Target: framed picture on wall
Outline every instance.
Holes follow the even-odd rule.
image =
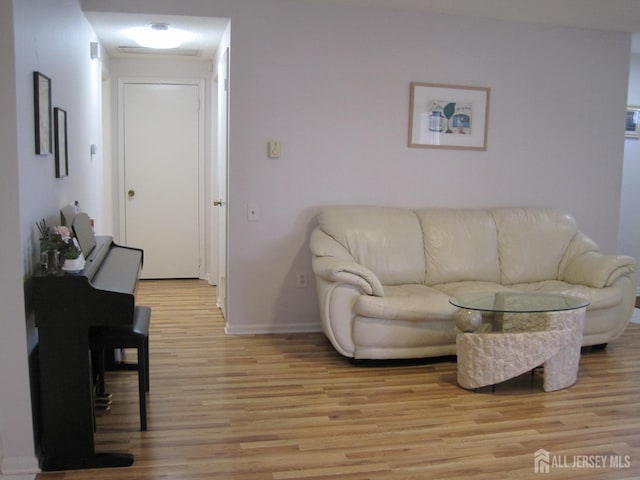
[[[457,149],[474,150],[486,150],[487,144],[490,88],[428,83],[410,82],[410,93],[409,136],[408,147]]]
[[[628,138],[640,138],[640,106],[628,106],[626,110],[625,137]]]
[[[55,149],[56,178],[59,178],[68,176],[68,160],[67,137],[67,111],[57,107],[54,110],[54,127]]]
[[[51,79],[39,72],[34,72],[33,76],[34,86],[35,134],[35,151],[37,155],[44,155],[52,153],[51,142]]]

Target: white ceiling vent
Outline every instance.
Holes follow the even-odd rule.
[[[128,46],[117,46],[118,53],[124,54],[165,55],[177,56],[194,57],[202,57],[202,51],[195,49],[185,49],[181,48],[165,49],[157,49],[144,47]]]

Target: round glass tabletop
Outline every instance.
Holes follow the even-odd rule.
[[[492,312],[509,312],[513,313],[546,312],[572,310],[588,306],[590,302],[581,298],[561,294],[524,292],[478,292],[458,295],[450,298],[449,302],[453,305],[462,309]]]

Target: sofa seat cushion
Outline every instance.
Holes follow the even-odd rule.
[[[590,302],[587,310],[596,310],[614,307],[622,302],[622,290],[618,288],[607,287],[603,288],[594,288],[582,285],[577,285],[555,280],[548,280],[539,282],[519,284],[511,286],[515,289],[527,292],[556,293],[583,298]]]
[[[436,289],[449,297],[455,297],[463,294],[487,292],[494,292],[515,291],[516,289],[510,286],[504,286],[498,283],[483,281],[463,281],[459,282],[452,282],[433,285],[433,288]]]
[[[556,280],[546,280],[538,282],[523,283],[506,286],[489,282],[477,282],[473,281],[463,282],[456,282],[434,285],[434,288],[449,296],[454,297],[458,295],[477,292],[497,292],[512,291],[548,293],[561,294],[583,298],[590,302],[588,310],[606,309],[618,305],[622,299],[622,290],[610,287],[602,288],[593,288],[582,285],[578,285]]]
[[[390,320],[417,321],[432,320],[453,320],[458,309],[450,304],[448,295],[428,286],[416,284],[394,286],[384,285],[385,297],[377,297],[361,295],[355,303],[354,310],[356,314],[366,317]]]

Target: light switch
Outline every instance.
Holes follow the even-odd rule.
[[[268,144],[268,154],[269,158],[280,158],[281,152],[281,146],[280,142],[276,141],[269,141]]]

